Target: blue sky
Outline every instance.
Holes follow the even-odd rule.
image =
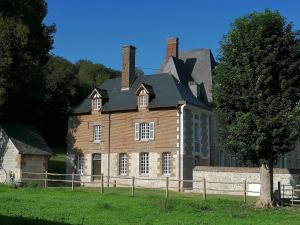
[[[57,31],[54,37],[54,46],[53,53],[74,62],[80,59],[89,59],[96,63],[100,63],[115,69],[121,69],[121,49],[123,45],[131,44],[137,47],[136,65],[144,70],[146,74],[156,73],[154,70],[144,68],[157,69],[164,60],[166,39],[170,37],[179,37],[180,41],[179,48],[181,52],[199,48],[210,48],[216,59],[219,42],[224,34],[229,30],[230,24],[236,18],[253,11],[263,11],[267,8],[280,11],[282,15],[294,24],[294,28],[300,29],[300,0],[275,0],[271,1],[263,0],[209,0],[103,0],[47,0],[48,6],[48,14],[45,20],[46,24],[56,23]]]

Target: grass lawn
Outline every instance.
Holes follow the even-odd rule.
[[[209,195],[206,201],[202,200],[201,195],[170,192],[170,200],[165,204],[163,191],[144,189],[140,189],[136,190],[136,197],[130,197],[130,189],[122,188],[115,188],[105,189],[105,193],[101,194],[98,189],[77,188],[73,191],[65,188],[50,188],[46,190],[41,188],[28,188],[16,189],[4,186],[0,186],[0,224],[34,225],[39,224],[128,224],[168,224],[172,225],[181,224],[220,224],[224,225],[245,224],[265,225],[270,224],[274,225],[279,224],[289,225],[290,224],[300,224],[300,208],[290,208],[258,210],[253,209],[253,203],[255,199],[250,199],[249,203],[245,204],[242,203],[242,197],[214,196]]]

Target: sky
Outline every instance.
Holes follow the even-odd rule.
[[[288,21],[293,23],[295,29],[300,29],[300,0],[294,0],[209,0],[86,0],[46,0],[48,5],[48,14],[44,21],[47,25],[55,23],[57,31],[54,38],[53,54],[63,57],[74,63],[80,59],[88,59],[96,63],[101,63],[110,68],[121,70],[121,47],[128,44],[136,46],[136,66],[144,70],[145,74],[154,74],[164,60],[166,48],[166,39],[170,37],[179,37],[179,51],[187,51],[202,48],[210,48],[216,59],[218,55],[219,43],[224,35],[229,31],[231,23],[237,18],[254,11],[261,12],[268,8],[272,10],[278,10]]]

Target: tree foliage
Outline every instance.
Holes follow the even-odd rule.
[[[220,55],[220,63],[214,71],[214,81],[213,92],[217,115],[221,127],[220,131],[224,148],[245,162],[249,159],[253,164],[268,163],[272,164],[280,155],[293,149],[295,141],[299,135],[297,128],[297,122],[300,87],[300,52],[299,31],[292,31],[292,24],[287,22],[277,11],[267,10],[263,13],[252,13],[236,20],[232,25],[231,29],[221,42]]]
[[[51,48],[53,40],[53,34],[55,31],[55,25],[47,26],[42,22],[47,13],[47,8],[46,3],[42,0],[10,0],[10,1],[0,1],[0,92],[0,113],[7,119],[18,118],[20,121],[25,120],[34,120],[37,106],[42,102],[41,93],[43,89],[43,85],[44,77],[41,71],[48,59],[48,53]]]

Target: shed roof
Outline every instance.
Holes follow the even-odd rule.
[[[0,124],[0,125],[18,150],[20,154],[42,155],[49,155],[53,154],[52,150],[49,147],[45,141],[36,129],[35,127],[28,125],[9,123],[2,123],[4,124]]]

